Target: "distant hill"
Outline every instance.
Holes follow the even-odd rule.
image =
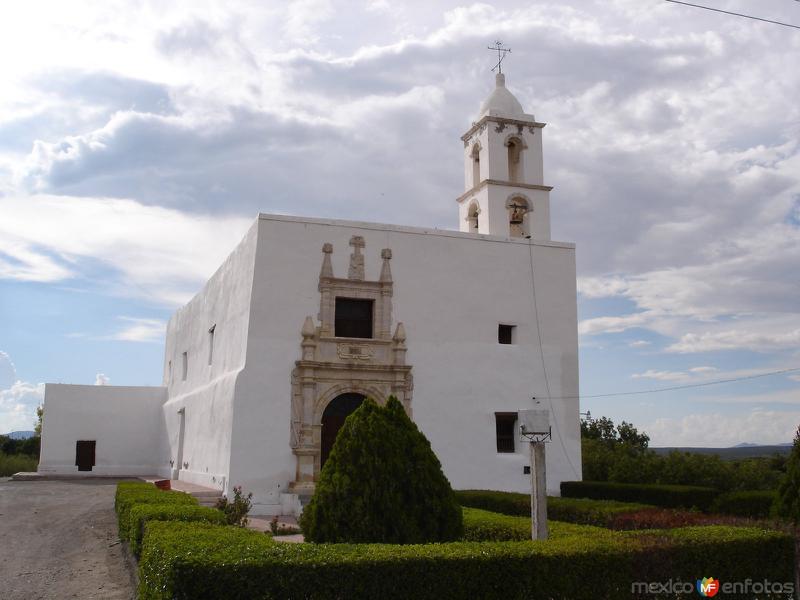
[[[35,431],[14,431],[3,435],[12,439],[25,439],[35,436]]]
[[[716,454],[725,460],[733,460],[758,457],[768,457],[775,454],[788,455],[791,449],[791,444],[769,445],[762,445],[740,444],[734,447],[722,448],[690,447],[674,447],[650,448],[659,455],[665,455],[672,451],[676,451],[710,455]]]

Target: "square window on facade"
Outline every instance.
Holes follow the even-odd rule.
[[[339,297],[335,298],[335,337],[368,338],[373,338],[373,300],[357,299]]]
[[[495,413],[496,421],[496,440],[498,453],[515,453],[515,426],[517,418],[517,413],[499,413]]]
[[[513,325],[499,324],[498,329],[498,343],[503,344],[513,344],[514,342],[515,332],[516,326]]]

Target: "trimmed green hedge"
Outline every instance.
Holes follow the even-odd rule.
[[[793,541],[786,533],[748,528],[708,527],[646,532],[607,532],[594,536],[569,535],[544,542],[464,542],[418,545],[358,544],[282,544],[254,531],[202,523],[147,522],[139,570],[139,596],[141,600],[184,599],[344,599],[386,599],[539,598],[587,600],[630,597],[633,581],[665,582],[671,580],[692,581],[707,573],[723,581],[759,580],[792,581]]]
[[[575,481],[561,483],[561,497],[613,500],[628,502],[639,502],[669,508],[697,508],[704,511],[708,511],[720,492],[713,488],[693,486],[671,485],[626,484],[607,482]]]
[[[128,539],[131,550],[135,556],[139,555],[145,524],[152,521],[181,521],[185,522],[196,521],[206,522],[221,525],[226,525],[225,515],[218,509],[187,504],[135,504],[129,511]]]
[[[720,495],[711,507],[712,512],[728,515],[755,518],[766,518],[770,516],[776,499],[776,493],[772,491],[742,491],[738,492],[732,492]]]
[[[603,527],[609,527],[615,518],[623,514],[632,513],[651,508],[650,504],[628,503],[609,500],[596,500],[581,498],[570,498],[548,497],[547,515],[549,520]],[[481,509],[507,515],[524,516],[529,518],[531,513],[530,498],[528,494],[482,490],[462,490],[456,492],[457,499],[462,506]]]
[[[463,541],[522,541],[531,540],[531,517],[512,516],[471,508],[463,508],[464,533]],[[592,536],[613,535],[608,530],[596,527],[548,520],[549,539],[558,539],[573,536]]]
[[[150,483],[128,482],[120,482],[115,493],[115,508],[118,524],[118,531],[120,539],[129,539],[130,511],[133,506],[141,504],[166,505],[198,505],[198,500],[188,494],[181,492],[160,490]]]

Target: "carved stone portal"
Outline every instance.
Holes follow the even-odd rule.
[[[364,256],[360,251],[366,246],[362,236],[353,236],[349,245],[353,247],[347,279],[334,277],[331,259],[333,244],[323,244],[323,259],[319,277],[320,307],[317,325],[309,315],[301,328],[302,359],[297,361],[292,376],[291,430],[290,442],[297,459],[295,480],[289,485],[291,490],[301,495],[312,494],[321,466],[322,416],[328,404],[343,394],[361,394],[383,405],[391,394],[396,396],[411,417],[413,382],[410,365],[406,365],[406,334],[402,323],[397,323],[392,334],[392,305],[393,283],[390,265],[392,254],[390,249],[381,250],[382,265],[378,281],[364,280]],[[336,297],[373,301],[372,338],[335,337]]]

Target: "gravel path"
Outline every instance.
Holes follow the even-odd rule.
[[[0,480],[0,596],[3,600],[62,599],[78,598],[92,600],[129,600],[135,597],[134,585],[118,540],[114,509],[115,481],[16,481]]]

